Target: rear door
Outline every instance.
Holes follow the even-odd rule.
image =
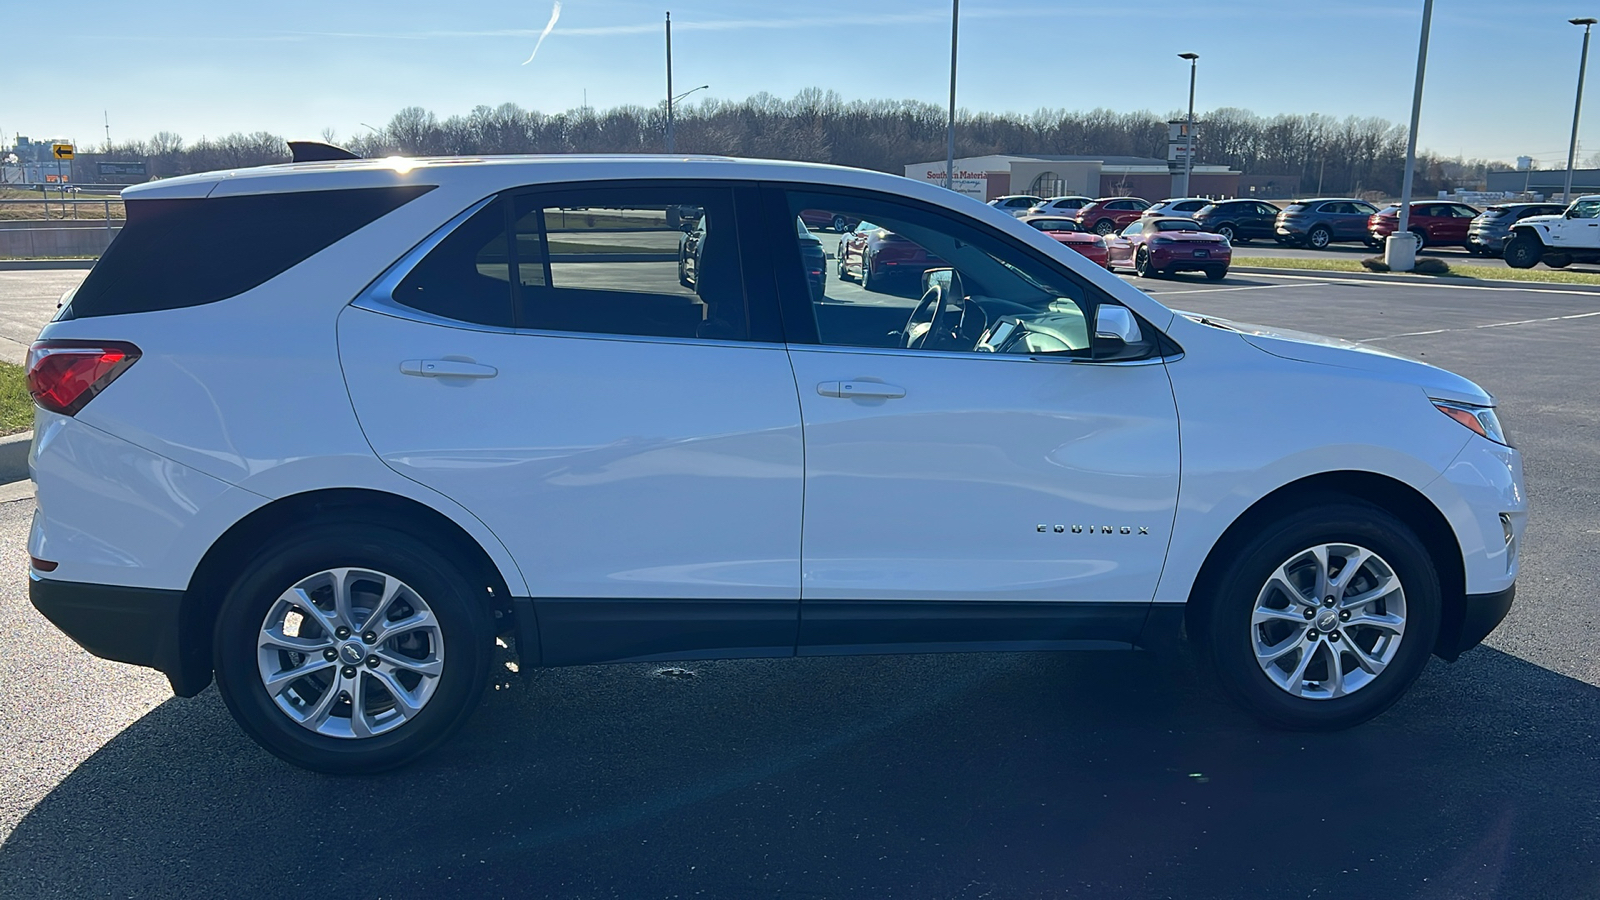
[[[807,293],[794,243],[773,249],[804,421],[806,457],[801,654],[972,647],[1127,646],[1140,633],[1164,559],[1177,496],[1178,432],[1172,389],[1161,359],[1141,351],[1120,362],[1091,356],[1088,328],[1101,294],[1057,263],[961,217],[885,194],[774,188],[770,199],[777,221],[801,207],[827,207],[872,220],[953,267],[923,276],[953,285],[945,307],[919,282],[877,290],[835,283],[815,302]]]
[[[667,181],[517,191],[483,202],[413,251],[340,316],[339,348],[354,408],[374,450],[392,469],[449,497],[479,517],[509,548],[534,594],[545,663],[699,655],[735,648],[740,655],[791,655],[796,631],[803,468],[799,410],[769,279],[748,279],[743,254],[754,189]],[[667,217],[672,208],[701,210],[703,221],[693,288],[681,285],[676,268],[679,234]]]

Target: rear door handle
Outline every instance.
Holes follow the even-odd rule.
[[[904,388],[879,382],[853,381],[833,381],[818,383],[817,390],[821,396],[857,399],[895,399],[902,398],[907,394]]]
[[[455,360],[439,359],[415,359],[402,361],[400,369],[403,374],[424,377],[492,378],[498,374],[498,370],[491,366]]]

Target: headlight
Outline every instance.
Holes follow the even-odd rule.
[[[1432,403],[1441,412],[1480,435],[1502,445],[1510,446],[1493,408],[1434,399]]]

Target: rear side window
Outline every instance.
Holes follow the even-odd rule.
[[[220,301],[259,286],[362,227],[434,188],[425,185],[396,187],[285,193],[213,198],[128,200],[127,223],[74,296],[70,316],[80,318],[192,307]]]

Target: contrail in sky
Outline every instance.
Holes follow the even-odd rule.
[[[521,65],[526,65],[532,62],[544,40],[551,32],[557,23],[561,10],[561,5],[560,0],[556,0],[553,7],[551,16],[549,21],[539,36],[534,49],[527,60]]]

